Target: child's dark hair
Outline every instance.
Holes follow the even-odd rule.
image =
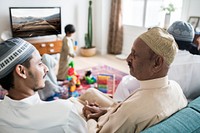
[[[65,33],[71,33],[69,34],[74,33],[75,33],[75,27],[71,24],[69,24],[65,26]]]

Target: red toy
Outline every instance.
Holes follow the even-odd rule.
[[[74,63],[72,60],[69,65],[68,74],[66,78],[68,82],[68,87],[69,97],[73,96],[74,97],[78,97],[79,95],[78,91],[77,90],[78,87],[80,87],[80,81],[79,76],[75,71],[74,67]]]

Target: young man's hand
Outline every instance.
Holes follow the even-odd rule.
[[[83,113],[87,120],[92,119],[96,120],[97,121],[100,116],[104,115],[107,111],[107,110],[100,107],[99,106],[98,104],[94,103],[88,103],[86,100],[86,104],[83,108]]]

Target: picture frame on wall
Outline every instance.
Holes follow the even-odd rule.
[[[189,17],[189,18],[188,22],[192,25],[195,30],[198,25],[199,25],[199,21],[200,17],[193,16]]]
[[[200,32],[200,17],[197,25],[195,29],[196,32]]]

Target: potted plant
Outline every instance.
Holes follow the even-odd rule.
[[[176,11],[175,10],[175,8],[173,4],[171,2],[169,5],[165,7],[163,6],[161,6],[162,11],[165,11],[166,12],[165,15],[164,28],[167,29],[170,23],[171,13],[172,12]]]
[[[88,16],[88,33],[85,34],[85,46],[83,47],[81,47],[80,52],[82,56],[86,56],[87,57],[92,56],[96,54],[96,47],[92,45],[93,32],[92,31],[92,9],[91,4],[92,6],[92,2],[93,1],[89,0]]]

